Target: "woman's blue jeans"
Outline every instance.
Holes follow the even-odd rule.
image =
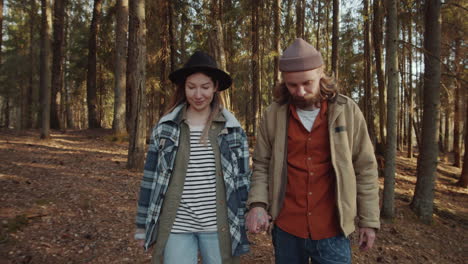
[[[164,252],[164,263],[173,264],[171,263],[184,264],[194,264],[198,263],[198,252],[200,252],[203,264],[218,264],[222,263],[221,255],[219,246],[218,233],[216,232],[200,232],[198,233],[177,233],[179,234],[171,233],[169,236]]]
[[[342,235],[325,239],[316,240],[300,238],[290,234],[282,230],[275,225],[272,232],[272,238],[275,251],[275,264],[308,264],[310,258],[314,264],[351,264],[351,252],[349,239]]]

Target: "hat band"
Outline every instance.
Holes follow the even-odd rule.
[[[318,53],[303,57],[285,58],[280,58],[279,61],[279,70],[283,72],[290,72],[303,71],[312,70],[317,68],[323,65],[323,61],[322,57],[319,52]]]

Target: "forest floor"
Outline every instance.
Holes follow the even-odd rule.
[[[69,131],[65,133],[53,131],[50,140],[39,140],[36,130],[21,132],[2,129],[0,136],[0,263],[149,263],[151,255],[138,247],[133,238],[135,210],[141,174],[125,169],[127,143],[113,142],[110,130]],[[422,224],[409,208],[416,180],[416,158],[408,159],[401,156],[397,158],[396,197],[396,215],[393,221],[383,221],[382,228],[378,233],[375,248],[366,252],[360,252],[356,244],[356,235],[352,235],[353,263],[468,263],[468,190],[454,186],[461,170],[446,163],[439,164],[435,189],[435,212],[432,225]],[[253,250],[242,258],[242,263],[273,263],[274,259],[270,237],[266,234],[250,235]],[[379,179],[382,187],[384,179]]]

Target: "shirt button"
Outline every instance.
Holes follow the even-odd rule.
[[[224,227],[220,229],[222,230],[220,231],[225,232],[226,231],[226,227]]]
[[[310,175],[314,175],[314,173],[313,172],[309,172]]]
[[[310,157],[306,158],[310,161],[312,158]]]
[[[312,195],[312,192],[308,192],[308,195]]]
[[[309,141],[312,139],[310,137],[306,139]]]
[[[308,215],[311,216],[311,212],[308,212]]]

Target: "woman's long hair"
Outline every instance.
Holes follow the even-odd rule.
[[[206,140],[208,133],[209,129],[215,116],[217,116],[223,108],[223,104],[222,99],[218,90],[214,94],[212,101],[210,105],[211,107],[211,111],[201,135],[201,142],[206,144]],[[164,116],[172,111],[179,105],[187,102],[185,91],[185,86],[186,78],[176,84],[176,88],[175,93],[166,109]],[[196,73],[200,73],[204,74],[210,78],[215,86],[219,85],[219,81],[215,77],[215,76],[208,71],[199,71],[189,74],[191,75]]]
[[[322,100],[329,100],[334,99],[338,92],[339,88],[336,80],[332,77],[323,74],[320,80],[320,96]],[[283,81],[274,88],[273,93],[274,101],[281,105],[285,104],[289,102],[291,98],[291,94],[288,90],[284,81]]]

